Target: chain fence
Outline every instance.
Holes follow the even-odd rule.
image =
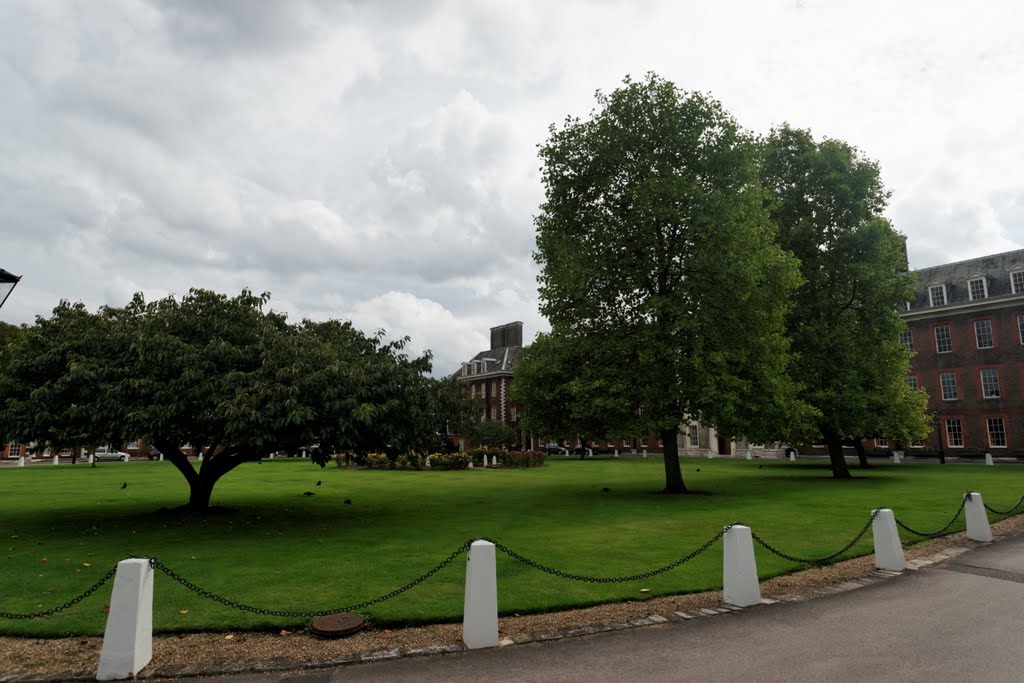
[[[1006,510],[1000,510],[996,508],[992,507],[985,502],[984,506],[987,510],[995,514],[1002,515],[1007,515],[1011,514],[1021,506],[1024,501],[1024,496],[1023,494],[1019,500],[1010,508]]]
[[[803,558],[785,553],[781,551],[769,544],[762,538],[752,531],[751,533],[752,539],[769,552],[786,560],[803,564],[816,565],[823,565],[836,558],[848,551],[861,540],[870,528],[879,511],[877,509],[872,512],[869,520],[855,537],[843,547],[837,551],[826,556],[815,558]]]
[[[966,504],[971,498],[969,491],[963,498],[958,509],[951,519],[941,528],[932,532],[924,532],[914,529],[903,522],[898,518],[893,517],[896,524],[908,532],[915,535],[928,538],[935,538],[944,535],[963,513]]]
[[[447,566],[458,557],[467,552],[472,541],[468,540],[448,556],[428,571],[406,584],[390,592],[371,599],[345,606],[324,610],[303,611],[291,610],[276,610],[256,607],[227,598],[200,587],[175,572],[162,562],[155,558],[148,558],[151,565],[181,585],[200,596],[212,600],[225,606],[247,612],[271,616],[312,618],[340,612],[353,612],[391,599],[419,585]]]
[[[94,584],[82,593],[61,605],[42,611],[31,613],[20,613],[0,612],[0,618],[6,619],[21,620],[40,618],[54,615],[76,605],[93,594],[113,578],[116,572],[117,566],[116,564]]]
[[[695,550],[659,568],[645,572],[633,575],[614,577],[599,577],[576,574],[552,568],[525,557],[504,545],[487,537],[480,539],[493,543],[497,549],[512,558],[528,566],[557,577],[576,581],[592,583],[624,583],[646,579],[669,571],[693,559],[707,550],[724,536],[727,531],[735,525],[728,525]]]

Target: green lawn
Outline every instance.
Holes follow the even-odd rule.
[[[992,507],[1009,508],[1024,492],[1024,467],[969,465],[879,465],[852,481],[834,482],[825,463],[704,459],[683,461],[686,485],[709,495],[669,496],[656,494],[664,478],[660,458],[605,460],[558,460],[538,469],[443,472],[392,472],[319,469],[306,460],[278,460],[246,465],[227,475],[214,491],[214,503],[229,510],[205,519],[188,518],[172,510],[187,498],[187,487],[169,462],[139,462],[0,469],[0,526],[6,549],[0,612],[31,612],[56,606],[87,588],[119,560],[131,554],[152,555],[203,588],[244,603],[277,610],[309,610],[337,608],[386,593],[422,574],[469,539],[488,536],[539,562],[572,573],[603,576],[629,575],[653,569],[693,550],[731,522],[742,522],[779,549],[798,556],[824,556],[845,545],[865,524],[873,507],[888,506],[911,527],[927,531],[942,527],[955,512],[965,489],[978,490]],[[689,563],[652,579],[622,584],[579,583],[550,576],[498,554],[499,607],[502,613],[519,613],[717,588],[721,583],[721,543]],[[291,627],[308,620],[254,615],[219,606],[156,574],[153,623],[158,631]],[[465,559],[461,557],[423,584],[362,612],[377,624],[405,624],[461,619]],[[43,619],[0,621],[4,634],[102,634],[111,584],[64,613]],[[761,578],[802,568],[756,549]],[[846,557],[872,552],[870,532]],[[964,529],[962,517],[951,530]]]

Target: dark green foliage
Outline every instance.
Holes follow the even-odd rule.
[[[430,465],[430,469],[443,470],[455,470],[468,468],[470,461],[468,454],[464,453],[434,453],[429,456]]]
[[[517,434],[511,427],[500,421],[493,420],[489,421],[481,421],[475,424],[470,433],[472,440],[477,443],[486,446],[498,448],[510,446],[514,445],[517,441]]]
[[[546,459],[546,454],[539,451],[509,451],[501,454],[500,459],[500,466],[510,468],[521,468],[540,467],[544,466]]]

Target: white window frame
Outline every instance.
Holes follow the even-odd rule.
[[[1024,315],[1017,315],[1018,330],[1021,344],[1024,345]]]
[[[1024,270],[1017,270],[1010,273],[1011,291],[1014,294],[1024,294]]]
[[[993,327],[991,319],[974,320],[974,329],[976,341],[976,347],[978,350],[995,348]],[[987,335],[989,344],[986,346],[982,346],[982,338],[980,326],[987,324]]]
[[[957,374],[953,371],[944,371],[939,373],[940,394],[943,401],[953,401],[958,400]],[[947,396],[947,386],[951,387],[952,395]],[[945,380],[952,377],[952,384],[948,386]]]
[[[23,445],[19,442],[15,440],[9,441],[9,457],[14,458],[20,457],[22,455],[22,451]]]
[[[986,419],[986,429],[988,437],[988,444],[990,448],[1007,448],[1007,438],[1005,420],[1001,417],[990,417]],[[998,422],[1002,443],[998,444],[994,443],[993,436],[993,424]]]
[[[930,285],[928,288],[929,303],[931,307],[942,306],[949,302],[946,293],[946,288],[945,284],[940,284],[938,285]],[[940,303],[936,303],[935,290],[940,290],[942,300]]]
[[[699,438],[699,428],[697,424],[690,424],[688,430],[688,442],[690,448],[695,448],[699,447],[700,443]]]
[[[957,418],[945,418],[946,442],[947,447],[954,448],[964,448],[964,436],[962,419]],[[954,440],[951,435],[950,426],[955,423],[956,425],[957,439],[960,443],[954,443]]]
[[[919,389],[919,382],[916,374],[907,374],[906,377],[906,382],[909,387],[914,390]]]
[[[900,332],[899,343],[910,351],[914,351],[914,346],[913,331],[908,328]]]
[[[979,371],[979,376],[981,384],[983,398],[988,399],[1001,397],[1000,383],[999,379],[998,370],[994,368],[984,368]],[[990,394],[989,389],[993,387],[993,382],[986,382],[986,372],[989,378],[994,377],[994,392]]]
[[[510,422],[517,422],[517,409],[515,406],[511,406],[509,409]]]
[[[889,444],[888,443],[888,439],[884,438],[875,438],[874,441],[876,447],[881,448],[888,448]]]
[[[934,329],[934,333],[936,349],[936,353],[940,354],[943,353],[951,353],[953,349],[951,333],[951,326],[947,324],[936,325]],[[940,346],[940,337],[939,332],[944,329],[946,333],[946,340],[948,343],[948,348],[944,351]]]
[[[987,299],[988,298],[987,283],[987,278],[983,277],[969,279],[967,283],[969,298],[971,301]],[[981,296],[975,296],[973,285],[980,281],[981,283]]]

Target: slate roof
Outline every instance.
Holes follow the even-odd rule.
[[[502,371],[511,372],[521,347],[515,346],[506,346],[482,351],[477,354],[467,362],[471,363],[474,361],[484,361],[484,365],[476,375],[498,372]],[[450,376],[456,378],[463,377],[461,367]]]
[[[931,307],[928,292],[929,286],[942,284],[946,286],[946,306],[966,303],[970,302],[968,281],[981,277],[986,279],[988,295],[985,300],[1014,296],[1011,284],[1011,273],[1015,271],[1024,271],[1024,249],[925,268],[914,271],[917,277],[915,300],[911,302],[910,310],[933,308],[938,309],[943,307]]]

